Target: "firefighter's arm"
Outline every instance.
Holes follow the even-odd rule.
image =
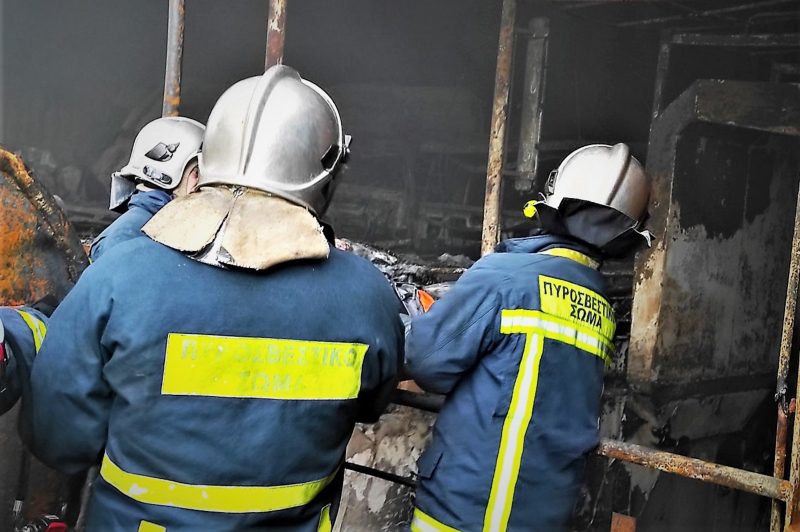
[[[404,339],[404,327],[399,314],[404,309],[383,276],[376,271],[370,276],[375,279],[370,304],[374,306],[372,313],[378,328],[375,335],[375,341],[370,344],[362,370],[362,388],[359,394],[359,407],[357,415],[357,422],[368,423],[376,422],[386,408],[399,380],[399,376],[403,363]],[[370,264],[369,269],[375,269]]]
[[[436,393],[449,393],[463,374],[467,373],[489,349],[499,333],[498,282],[497,273],[486,267],[479,262],[463,275],[450,291],[425,314],[414,319],[406,339],[406,373],[425,390]]]
[[[40,347],[45,335],[48,318],[40,312],[32,308],[26,307],[0,307],[0,414],[4,413],[13,407],[21,395],[29,390],[30,369],[37,352]]]
[[[66,473],[76,473],[98,463],[106,442],[109,413],[112,401],[111,390],[103,375],[103,368],[108,359],[107,351],[101,343],[113,300],[107,279],[99,278],[97,268],[89,268],[51,317],[46,338],[32,369],[32,439],[31,446],[33,453],[45,463]]]

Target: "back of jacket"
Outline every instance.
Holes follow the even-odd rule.
[[[419,461],[419,477],[413,530],[564,530],[582,480],[584,457],[597,444],[604,363],[610,359],[615,325],[613,311],[603,295],[604,282],[586,248],[568,239],[547,235],[504,242],[501,251],[479,260],[427,314],[413,323],[407,341],[407,362],[411,376],[426,390],[449,394],[435,425],[432,442]]]
[[[53,316],[33,372],[35,453],[50,465],[70,473],[102,461],[100,477],[94,488],[89,519],[89,530],[135,530],[154,526],[174,530],[316,530],[335,515],[341,484],[344,453],[354,422],[376,420],[393,388],[402,357],[403,337],[396,299],[385,279],[369,262],[332,248],[329,260],[288,263],[260,273],[219,269],[190,259],[145,237],[117,246],[87,270]]]

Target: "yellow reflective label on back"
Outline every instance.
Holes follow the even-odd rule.
[[[168,336],[161,394],[292,400],[331,400],[356,398],[360,390],[363,360],[369,346],[364,344],[263,338],[231,337],[173,333]]]
[[[561,318],[581,327],[590,329],[608,341],[613,341],[616,325],[613,308],[604,297],[591,290],[576,284],[556,278],[540,275],[539,280],[540,307],[542,312]]]

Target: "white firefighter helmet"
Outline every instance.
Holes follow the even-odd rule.
[[[317,86],[301,78],[297,71],[287,66],[279,65],[270,68],[261,76],[245,79],[233,85],[219,98],[209,117],[203,152],[199,157],[200,170],[199,187],[217,184],[242,186],[267,192],[307,208],[316,215],[323,215],[332,194],[332,182],[338,166],[347,159],[349,138],[344,135],[339,112],[330,97]]]
[[[556,171],[552,173],[547,183],[545,203],[557,210],[564,198],[576,199],[610,207],[637,222],[642,223],[647,215],[650,184],[643,167],[639,161],[631,155],[629,147],[624,143],[614,145],[596,144],[585,146],[576,150],[566,157]]]
[[[110,209],[114,210],[126,202],[135,190],[135,183],[140,181],[152,186],[169,191],[175,189],[180,183],[187,165],[197,158],[202,146],[205,128],[200,122],[184,117],[163,117],[152,121],[143,127],[136,137],[128,164],[112,175],[112,184]]]

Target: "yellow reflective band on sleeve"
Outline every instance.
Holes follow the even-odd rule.
[[[33,315],[25,311],[17,309],[17,311],[31,331],[33,337],[35,352],[38,353],[46,334],[46,325],[39,319]]]
[[[331,504],[325,506],[322,510],[320,517],[318,528],[318,532],[332,532],[332,523],[330,517],[330,512]]]
[[[609,342],[613,340],[616,324],[613,308],[607,300],[599,294],[582,286],[563,280],[539,274],[539,285],[540,307],[542,312],[570,322],[583,331],[590,331],[601,336]]]
[[[99,474],[105,481],[128,497],[141,503],[173,507],[192,510],[227,513],[253,513],[277,511],[302,506],[312,501],[336,476],[337,471],[322,479],[304,483],[279,486],[223,486],[186,484],[127,472],[120,468],[105,454]]]
[[[356,398],[360,391],[363,360],[368,348],[366,344],[307,341],[281,339],[213,336],[171,333],[168,337],[162,386],[162,395],[180,395],[291,400],[331,400]]]
[[[164,527],[144,520],[139,523],[138,532],[166,532],[167,529]]]
[[[577,251],[565,248],[552,248],[538,253],[542,254],[570,259],[583,265],[593,269],[597,269],[600,267],[600,263],[586,255]]]
[[[519,372],[516,379],[508,412],[504,421],[499,449],[488,503],[484,519],[484,532],[499,532],[507,529],[522,456],[525,435],[532,416],[537,388],[544,338],[541,333],[527,334]]]
[[[459,532],[458,529],[445,525],[423,512],[418,508],[414,508],[413,517],[410,526],[412,532]]]

